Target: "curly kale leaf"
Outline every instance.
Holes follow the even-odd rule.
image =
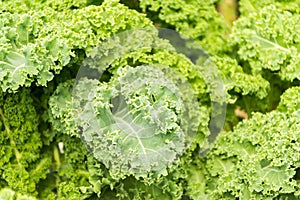
[[[171,167],[173,163],[192,141],[202,146],[206,141],[206,136],[209,135],[208,126],[209,114],[206,106],[207,100],[207,89],[204,81],[200,74],[200,68],[194,65],[184,56],[175,52],[171,45],[164,40],[158,38],[151,32],[137,31],[133,34],[142,32],[144,34],[131,36],[130,32],[125,32],[125,39],[118,35],[114,38],[102,43],[95,51],[89,51],[89,57],[84,65],[91,67],[86,72],[84,67],[79,70],[79,76],[86,73],[94,78],[90,79],[77,79],[74,90],[72,80],[59,85],[49,101],[49,118],[55,130],[67,134],[81,137],[96,158],[102,162],[117,178],[126,175],[133,175],[139,177],[167,175],[166,168]],[[95,77],[102,81],[94,80],[97,69],[104,73],[112,74],[102,80],[103,77]],[[193,141],[195,135],[197,135],[197,142]],[[143,38],[142,42],[138,40]]]
[[[243,0],[239,1],[239,10],[242,16],[247,16],[254,12],[256,12],[262,9],[266,6],[273,5],[275,5],[281,9],[294,13],[299,13],[300,11],[299,7],[300,3],[300,1],[298,0],[267,0],[263,1],[249,0]]]
[[[298,175],[300,167],[299,160],[300,128],[299,105],[299,88],[295,87],[287,91],[282,97],[279,109],[266,114],[255,113],[250,120],[245,120],[237,125],[233,132],[228,132],[221,134],[215,147],[206,159],[203,172],[206,180],[207,185],[206,190],[201,194],[206,194],[212,198],[219,199],[225,198],[230,199],[240,198],[241,199],[269,199],[280,198],[280,196],[289,195],[294,199],[299,198],[299,179]],[[285,102],[290,102],[287,106]],[[289,105],[291,109],[286,109]]]
[[[138,180],[132,176],[127,177],[123,179],[115,179],[115,176],[104,165],[100,163],[87,152],[86,148],[80,139],[68,136],[69,135],[61,135],[56,137],[56,142],[63,142],[63,152],[59,151],[58,149],[54,148],[55,159],[54,160],[51,176],[49,176],[39,185],[42,193],[38,197],[41,199],[55,199],[58,197],[61,199],[139,199],[155,199],[159,198],[168,200],[175,199],[180,200],[183,193],[183,186],[179,183],[180,179],[172,174],[154,180],[151,178],[142,179]],[[181,173],[180,176],[182,178]]]
[[[177,155],[182,153],[184,148],[185,138],[184,133],[180,126],[180,116],[184,111],[184,105],[181,99],[177,96],[176,86],[169,81],[164,80],[164,75],[158,70],[154,70],[146,66],[142,66],[135,68],[127,67],[121,68],[116,76],[107,84],[100,84],[96,81],[79,81],[75,96],[83,107],[78,113],[78,124],[82,129],[82,136],[95,157],[102,162],[113,171],[139,176],[143,176],[152,171],[155,173],[164,173],[164,168],[174,161]],[[86,92],[86,88],[92,88]],[[85,97],[91,98],[91,101]]]
[[[169,63],[174,69],[183,71],[182,76],[175,75],[179,72],[165,75],[162,70],[171,70],[161,65],[156,64],[133,67],[125,66],[114,69],[114,76],[107,82],[100,82],[96,80],[79,80],[72,95],[73,80],[60,84],[49,101],[50,111],[50,120],[56,130],[70,135],[81,136],[95,157],[105,164],[115,176],[123,176],[127,174],[145,177],[148,173],[165,174],[166,167],[176,160],[177,154],[181,154],[187,143],[191,142],[191,133],[199,131],[199,137],[197,143],[201,144],[207,133],[208,111],[189,100],[194,96],[203,95],[203,91],[199,90],[189,95],[188,91],[177,87],[172,81],[178,81],[188,74],[182,65],[175,66],[179,61],[173,60]],[[141,56],[141,61],[150,63],[162,59],[159,54]],[[202,81],[195,78],[191,84],[191,88]],[[174,55],[165,53],[161,55],[172,56],[186,65],[183,61]],[[187,118],[185,109],[191,110]],[[111,65],[116,66],[119,61]]]
[[[49,121],[51,122],[52,126],[56,131],[61,132],[62,132],[71,136],[79,136],[76,129],[73,127],[76,127],[74,119],[74,114],[72,109],[73,107],[73,96],[72,98],[73,87],[75,80],[69,80],[58,85],[58,86],[55,91],[52,95],[48,102],[49,106],[51,109],[48,110],[49,114]]]
[[[50,8],[56,11],[63,11],[65,10],[70,11],[86,7],[90,5],[99,5],[104,1],[102,0],[63,0],[59,1],[51,0],[44,0],[41,4],[41,1],[39,0],[28,1],[20,0],[11,1],[7,0],[2,0],[0,3],[2,9],[8,10],[10,12],[25,13],[31,10],[41,10],[45,8],[45,7]]]
[[[266,97],[270,88],[269,82],[260,75],[253,76],[253,75],[245,73],[243,69],[236,60],[231,58],[227,56],[214,56],[213,59],[221,73],[222,78],[224,82],[225,87],[227,91],[227,98],[226,98],[229,103],[235,103],[237,97],[229,94],[233,92],[237,94],[242,94],[243,96],[248,95],[254,95],[261,99]]]
[[[41,154],[42,142],[40,133],[38,129],[39,122],[39,118],[33,105],[33,101],[30,96],[30,91],[24,89],[16,94],[6,94],[0,93],[1,100],[0,103],[0,125],[1,129],[0,140],[1,144],[0,149],[0,154],[1,160],[0,165],[1,179],[5,181],[9,187],[19,192],[35,195],[37,194],[37,184],[40,180],[45,178],[48,172],[51,161],[51,158],[45,157]]]
[[[300,27],[298,22],[300,19],[299,15],[286,11],[271,5],[264,8],[246,17],[242,17],[237,20],[233,28],[232,39],[234,44],[238,45],[238,54],[241,59],[249,63],[252,71],[253,75],[257,75],[262,74],[263,68],[274,73],[278,73],[281,79],[291,81],[296,79],[300,80],[300,70],[299,65],[300,61],[299,57],[300,55],[299,51],[300,37],[297,31]]]
[[[1,35],[0,39],[1,43],[0,58],[0,64],[1,68],[0,73],[0,77],[1,87],[3,91],[16,91],[21,86],[30,86],[32,82],[36,79],[39,85],[44,85],[53,78],[53,73],[49,71],[58,71],[69,62],[71,52],[69,47],[58,37],[39,37],[42,31],[51,29],[48,24],[44,24],[42,17],[42,13],[36,13],[32,15],[24,14],[1,13],[0,16],[1,21],[0,26],[0,31]]]
[[[0,42],[1,40],[0,49],[0,77],[1,89],[4,91],[14,92],[19,88],[23,86],[30,86],[33,82],[41,86],[46,86],[47,82],[51,81],[56,73],[60,73],[63,67],[67,66],[72,58],[76,60],[74,51],[80,49],[87,51],[99,44],[100,40],[105,39],[114,33],[127,29],[151,26],[151,21],[135,11],[131,10],[115,1],[111,2],[107,1],[100,6],[91,6],[80,8],[82,9],[56,11],[48,7],[44,7],[43,9],[31,10],[27,12],[0,12]],[[113,18],[108,16],[119,16]]]
[[[17,199],[18,200],[36,200],[36,198],[25,195],[19,194],[21,193],[16,193],[16,192],[8,188],[4,188],[0,190],[0,199],[11,200]]]
[[[291,112],[298,111],[299,113],[300,107],[300,88],[299,86],[297,87],[292,87],[286,90],[282,96],[281,95],[281,100],[277,108],[277,110],[281,111],[282,112]]]
[[[181,0],[140,0],[140,7],[145,11],[149,11],[150,19],[154,11],[155,15],[154,20],[156,19],[155,17],[168,24],[163,26],[171,26],[175,27],[177,31],[186,36],[200,41],[200,45],[208,52],[213,53],[217,53],[222,51],[227,50],[228,47],[226,38],[229,32],[229,27],[224,18],[217,11],[214,4],[217,1],[213,0],[206,1],[196,0],[187,1]]]

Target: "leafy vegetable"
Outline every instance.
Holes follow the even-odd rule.
[[[35,200],[35,198],[27,196],[28,195],[23,195],[16,193],[10,189],[8,188],[4,188],[0,190],[0,198],[2,199],[11,200],[15,199],[22,200]]]
[[[47,82],[52,80],[55,73],[59,73],[63,67],[68,65],[71,58],[75,56],[74,49],[82,49],[87,50],[97,45],[98,40],[107,38],[112,34],[121,30],[128,26],[132,28],[140,28],[149,26],[151,22],[134,12],[120,5],[110,7],[109,1],[101,7],[91,6],[75,10],[65,10],[58,12],[49,8],[41,11],[31,10],[28,14],[4,12],[1,15],[1,44],[0,61],[1,71],[0,75],[1,87],[3,91],[7,90],[11,92],[15,91],[21,86],[30,86],[33,81],[38,85],[46,86]],[[109,16],[113,14],[119,16],[118,18],[112,18],[105,20],[96,20],[103,16]]]
[[[253,13],[248,17],[240,18],[236,23],[236,25],[233,30],[233,42],[239,46],[238,54],[241,58],[249,63],[252,73],[259,74],[264,69],[270,70],[279,73],[279,76],[284,80],[292,81],[299,78],[300,73],[298,65],[299,65],[299,37],[296,30],[299,29],[298,21],[300,16],[273,6],[266,6],[261,11]]]
[[[1,0],[0,6],[0,199],[49,200],[79,199],[152,200],[246,199],[279,200],[300,199],[300,140],[300,39],[299,34],[300,0],[267,0],[263,1],[243,0],[211,0],[207,1],[193,0],[157,0],[74,0],[31,0]],[[173,29],[179,32],[185,40],[179,38],[177,33],[167,29]],[[225,126],[222,116],[227,105]]]
[[[192,86],[177,72],[182,66],[172,66],[176,71],[172,71],[165,66],[153,63],[151,66],[141,65],[134,67],[126,66],[120,67],[123,62],[112,63],[118,69],[110,68],[114,74],[107,83],[86,77],[78,78],[72,93],[72,81],[66,82],[59,86],[49,101],[50,106],[50,119],[55,129],[71,135],[80,136],[92,152],[95,158],[99,160],[114,172],[115,176],[133,175],[137,177],[148,177],[150,172],[157,176],[167,173],[165,168],[173,163],[176,159],[190,144],[198,131],[203,139],[206,133],[200,132],[206,128],[200,126],[200,116],[207,117],[205,105],[200,108],[197,104],[196,93],[192,90]],[[96,69],[98,65],[104,70],[102,63],[92,61],[91,69]],[[144,54],[142,53],[132,55],[144,62],[156,62],[151,60],[137,57]],[[98,56],[103,59],[109,64],[109,58]],[[183,57],[179,55],[176,59],[184,61]],[[193,70],[191,63],[185,64]],[[114,53],[114,47],[108,51]],[[82,73],[89,68],[82,68]],[[166,55],[174,53],[165,51]],[[96,56],[94,60],[100,60]],[[192,111],[196,106],[197,110]],[[201,108],[203,113],[199,112]],[[131,43],[135,42],[131,39]]]
[[[222,51],[227,47],[226,37],[229,32],[229,27],[225,20],[222,18],[221,14],[217,12],[214,5],[218,1],[212,0],[204,1],[196,0],[192,0],[187,2],[182,0],[175,0],[177,1],[169,0],[161,0],[157,1],[149,0],[140,0],[140,5],[143,10],[147,10],[157,12],[157,17],[169,25],[176,28],[177,31],[186,36],[199,40],[201,45],[206,51],[214,53]]]
[[[1,155],[0,169],[1,175],[0,179],[4,180],[7,184],[10,187],[17,191],[24,193],[36,195],[37,183],[42,179],[44,179],[49,171],[49,167],[51,163],[51,158],[43,157],[41,150],[43,144],[41,139],[41,135],[38,129],[39,118],[32,103],[34,103],[30,97],[30,91],[26,89],[23,89],[16,94],[12,95],[6,95],[1,92],[0,117],[1,121],[1,135],[0,139],[1,143],[0,149]]]
[[[282,97],[280,105],[278,109],[267,114],[255,113],[251,119],[243,122],[236,126],[233,132],[224,133],[220,136],[216,145],[205,161],[205,167],[204,176],[207,181],[208,189],[204,192],[213,199],[222,197],[247,199],[269,199],[282,198],[288,194],[295,199],[299,198],[299,186],[298,182],[299,160],[299,129],[300,125],[299,110],[295,107],[290,107],[289,111],[281,109],[288,98],[292,104],[299,106],[299,90],[299,86],[288,90]],[[294,94],[293,100],[290,99],[292,94]]]
[[[121,71],[117,72],[117,78],[111,80],[109,85],[103,84],[97,86],[98,83],[93,81],[86,83],[78,83],[78,90],[75,91],[80,99],[81,104],[86,102],[78,116],[78,124],[82,129],[82,136],[87,143],[89,148],[93,149],[93,155],[114,171],[124,171],[125,174],[139,174],[144,177],[145,172],[155,171],[153,172],[162,171],[161,167],[175,160],[177,154],[181,154],[185,142],[183,130],[180,127],[180,123],[177,116],[184,111],[183,102],[176,96],[178,92],[173,84],[160,78],[164,74],[141,65],[133,70],[128,67]],[[140,79],[141,75],[144,75],[143,79],[153,79],[151,87],[147,83],[143,83]],[[87,88],[97,88],[97,90],[87,92],[80,88]],[[128,85],[128,80],[133,80],[132,85]],[[155,85],[154,80],[158,81],[159,84]],[[92,98],[91,102],[85,97]],[[173,109],[172,105],[177,105]],[[91,131],[91,126],[95,129]],[[96,119],[93,115],[96,115]]]

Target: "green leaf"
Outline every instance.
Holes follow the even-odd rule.
[[[234,26],[232,35],[231,36],[233,43],[239,45],[238,53],[241,59],[248,62],[254,75],[262,74],[263,68],[274,72],[278,72],[282,80],[292,81],[296,79],[300,80],[299,57],[299,41],[300,43],[299,35],[295,33],[300,29],[298,22],[300,18],[299,15],[291,13],[273,5],[264,7],[263,9],[257,11],[246,17],[242,17],[237,20]]]
[[[179,125],[179,120],[176,113],[182,113],[184,108],[183,103],[177,95],[176,86],[170,81],[164,79],[163,73],[146,66],[140,66],[135,68],[125,67],[120,69],[117,73],[118,75],[111,80],[108,85],[104,83],[101,84],[96,81],[91,82],[83,81],[79,81],[75,95],[77,100],[83,107],[78,111],[78,120],[77,124],[82,127],[82,136],[95,157],[117,174],[119,171],[126,174],[132,174],[138,177],[144,176],[148,173],[152,172],[160,174],[165,174],[165,168],[175,161],[177,154],[181,154],[184,148],[184,134]],[[81,94],[87,90],[83,88],[96,88],[85,95]],[[135,80],[130,85],[128,80]],[[90,97],[92,101],[85,98]],[[176,105],[173,110],[172,105]],[[92,86],[87,86],[93,83]]]

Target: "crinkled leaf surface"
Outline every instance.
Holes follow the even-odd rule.
[[[75,89],[75,104],[83,106],[76,109],[78,120],[77,125],[81,128],[83,140],[91,150],[94,156],[114,171],[137,176],[144,176],[148,173],[152,172],[160,174],[165,173],[166,167],[176,160],[177,155],[180,155],[185,147],[185,135],[180,126],[180,120],[179,116],[183,113],[185,109],[178,90],[172,82],[163,78],[164,76],[160,70],[155,70],[150,67],[144,66],[134,68],[128,67],[120,68],[116,77],[112,78],[108,84],[99,82],[95,80],[80,80]],[[85,88],[91,88],[88,92]],[[80,100],[77,104],[76,100]]]
[[[238,45],[239,47],[238,53],[241,58],[249,63],[254,75],[261,74],[263,69],[267,69],[271,71],[279,72],[279,74],[282,79],[292,81],[296,79],[300,80],[300,70],[299,66],[300,60],[300,48],[299,50],[300,38],[299,34],[300,28],[299,22],[300,18],[299,15],[283,10],[278,7],[271,5],[272,6],[267,6],[262,9],[257,11],[246,17],[242,17],[237,20],[234,26],[232,35],[233,43]]]

